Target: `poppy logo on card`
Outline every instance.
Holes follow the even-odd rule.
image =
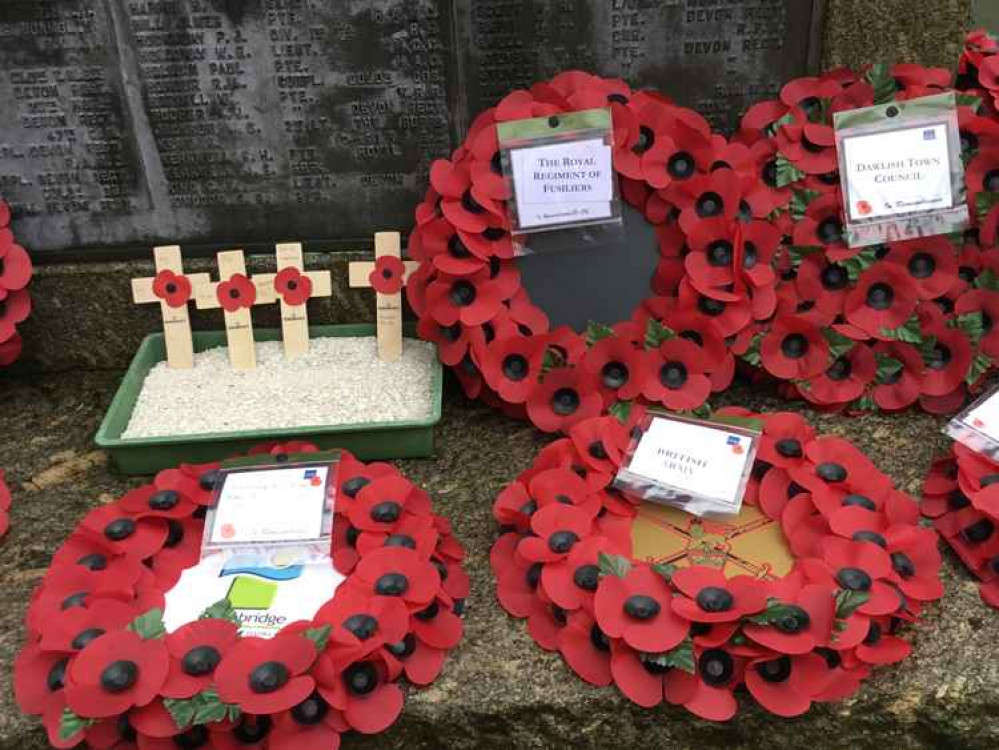
[[[737,455],[741,455],[744,451],[744,450],[741,444],[741,440],[739,437],[731,435],[727,437],[727,444],[732,447],[732,452]]]
[[[873,209],[871,205],[868,201],[862,200],[857,202],[857,211],[861,216],[866,216],[872,213]]]
[[[230,539],[234,537],[236,532],[234,525],[227,523],[221,526],[220,530],[220,534],[223,539]]]
[[[986,425],[985,424],[981,419],[975,418],[972,423],[974,427],[979,428],[983,427]]]
[[[314,487],[320,486],[322,483],[322,481],[318,474],[318,471],[314,469],[307,469],[304,473],[304,479],[309,481],[310,485]]]

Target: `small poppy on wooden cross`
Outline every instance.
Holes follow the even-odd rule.
[[[355,262],[349,264],[350,286],[356,288],[373,288],[376,292],[377,313],[376,317],[378,352],[379,359],[383,361],[395,361],[401,356],[402,344],[402,310],[401,291],[409,277],[420,265],[414,261],[401,261],[401,235],[396,232],[381,232],[375,234],[375,262]]]
[[[133,301],[138,304],[159,302],[163,321],[164,337],[168,367],[189,370],[193,365],[193,344],[188,304],[210,281],[210,274],[203,273],[184,275],[180,246],[160,246],[154,248],[155,267],[157,272],[155,277],[132,279]]]
[[[259,292],[258,304],[280,302],[284,351],[286,359],[291,360],[309,352],[309,334],[307,304],[309,299],[332,296],[331,272],[327,271],[305,272],[301,243],[276,244],[277,274],[257,274],[252,278]]]
[[[259,284],[247,276],[244,255],[242,249],[217,253],[220,282],[206,284],[196,298],[198,309],[223,309],[225,321],[230,362],[235,369],[252,369],[256,367],[255,346],[251,314],[251,309],[260,296]]]

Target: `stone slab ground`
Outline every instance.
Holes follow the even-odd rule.
[[[842,705],[816,707],[802,719],[780,720],[751,707],[728,725],[709,724],[670,706],[644,712],[631,706],[613,689],[592,689],[570,673],[557,656],[542,653],[527,636],[524,624],[506,617],[494,599],[487,554],[496,532],[489,508],[498,491],[528,465],[549,437],[452,393],[448,395],[434,459],[399,462],[402,471],[432,494],[438,511],[447,515],[469,550],[468,566],[474,583],[466,618],[467,637],[433,687],[411,693],[402,718],[389,732],[376,738],[347,737],[345,748],[600,748],[848,748],[879,750],[928,748],[995,749],[999,742],[999,615],[979,602],[976,586],[949,555],[945,567],[946,596],[911,634],[915,653],[904,664],[879,670],[854,699]],[[113,474],[91,439],[120,379],[120,372],[78,372],[0,381],[0,466],[6,467],[14,496],[11,531],[0,543],[0,580],[3,594],[0,621],[0,748],[35,750],[48,746],[37,722],[19,715],[10,686],[11,664],[23,637],[21,622],[28,598],[47,566],[53,551],[87,510],[139,483]],[[930,460],[948,445],[939,431],[944,420],[924,415],[874,416],[852,419],[807,414],[824,432],[841,434],[856,442],[907,491],[916,493]],[[773,411],[788,407],[770,394],[734,389],[725,401]]]

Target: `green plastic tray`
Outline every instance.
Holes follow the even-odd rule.
[[[442,367],[435,357],[432,384],[434,404],[430,419],[416,422],[387,422],[316,426],[299,428],[217,433],[123,440],[121,436],[129,422],[143,383],[150,369],[165,358],[163,333],[148,335],[143,341],[122,382],[96,435],[95,443],[108,453],[116,468],[125,474],[136,475],[149,474],[184,463],[199,463],[219,460],[247,450],[262,442],[298,439],[310,441],[323,449],[343,448],[364,460],[425,457],[433,453],[433,430],[441,417]],[[375,336],[375,327],[372,323],[310,327],[311,338],[355,336]],[[226,344],[225,332],[220,331],[193,333],[194,349],[198,352]],[[280,329],[259,329],[254,332],[256,341],[280,340]],[[413,334],[413,325],[404,327],[408,335]]]

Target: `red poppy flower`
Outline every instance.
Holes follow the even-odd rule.
[[[434,648],[424,643],[413,634],[408,634],[403,640],[395,644],[391,644],[385,651],[385,659],[389,666],[389,671],[400,670],[411,683],[423,686],[431,684],[440,674],[447,654],[446,650]]]
[[[908,407],[918,399],[920,392],[920,383],[924,368],[922,357],[914,346],[900,342],[878,342],[874,349],[878,370],[876,384],[872,389],[872,395],[877,405],[882,409],[888,411],[897,411]]]
[[[779,412],[767,415],[764,421],[763,435],[758,448],[758,460],[783,468],[801,463],[804,459],[804,448],[815,436],[815,431],[799,414],[787,412]]]
[[[723,336],[728,337],[738,334],[749,324],[753,316],[751,300],[744,295],[728,295],[739,297],[735,301],[723,301],[701,293],[685,278],[680,284],[678,296],[678,307],[682,310],[695,312],[712,321]]]
[[[716,623],[736,621],[745,616],[761,611],[766,607],[767,593],[762,583],[747,576],[737,576],[728,580],[720,571],[702,566],[679,569],[672,577],[672,582],[685,597],[675,597],[672,602],[673,610],[683,618],[692,622]]]
[[[842,217],[842,209],[838,195],[833,194],[816,198],[809,203],[804,217],[795,224],[793,231],[793,245],[803,247],[820,247],[830,261],[837,262],[853,257],[859,251],[848,247],[845,242],[845,235]]]
[[[741,221],[747,223],[752,220],[752,209],[743,198],[742,181],[737,173],[727,168],[718,168],[709,173],[693,177],[671,193],[673,201],[681,210],[680,227],[696,242],[705,225],[713,221],[722,222],[731,222],[737,218]]]
[[[485,346],[480,368],[487,382],[505,402],[516,404],[525,402],[539,383],[546,349],[543,342],[537,337],[512,336],[505,338],[500,338]]]
[[[369,285],[381,294],[392,295],[400,292],[405,282],[405,265],[400,259],[394,256],[382,256],[376,259],[374,267],[368,278]]]
[[[382,647],[402,640],[407,635],[410,617],[406,604],[397,598],[370,596],[363,592],[348,589],[322,606],[314,618],[316,622],[327,623],[333,627],[330,640],[330,648],[338,654],[343,653],[349,654],[349,658],[358,658],[366,656]]]
[[[820,405],[837,405],[849,403],[861,397],[869,385],[874,381],[877,371],[877,366],[874,353],[867,345],[857,343],[846,354],[833,361],[826,371],[808,381],[807,388],[801,387],[801,393],[805,399]]]
[[[660,704],[668,694],[668,680],[669,670],[658,665],[653,654],[648,654],[636,651],[614,640],[611,644],[610,670],[614,681],[625,696],[638,705],[644,708],[651,708]]]
[[[332,707],[343,713],[344,718],[351,728],[365,734],[380,733],[398,719],[404,700],[400,687],[392,681],[385,658],[377,655],[367,659],[348,662],[334,659],[328,651],[321,656],[316,665],[315,673],[319,686],[319,693]]]
[[[780,617],[767,624],[747,624],[744,629],[746,636],[757,643],[782,654],[794,655],[807,653],[827,643],[832,631],[834,616],[834,600],[831,592],[827,587],[819,585],[805,585],[790,595],[781,595],[780,600],[785,608]]]
[[[125,513],[117,504],[109,504],[93,510],[81,522],[81,528],[98,537],[113,553],[127,555],[141,559],[148,558],[161,549],[167,538],[168,528],[164,519],[151,517],[134,518]]]
[[[687,410],[696,408],[704,404],[711,391],[711,384],[706,374],[708,363],[705,353],[696,343],[680,338],[675,338],[664,342],[658,350],[649,354],[649,372],[643,390],[643,395],[651,401],[659,402],[671,410]]]
[[[823,123],[803,122],[804,116],[799,110],[795,115],[795,122],[780,128],[776,137],[779,152],[804,173],[814,175],[824,174],[835,171],[839,167],[834,134],[832,127]]]
[[[631,400],[640,395],[647,376],[647,358],[642,350],[636,347],[629,341],[616,335],[611,335],[596,342],[586,353],[582,361],[582,366],[585,371],[595,376],[598,388],[604,397],[605,404],[620,400]]]
[[[778,319],[761,343],[760,354],[763,367],[774,376],[788,380],[799,380],[811,378],[824,371],[828,364],[829,356],[829,345],[817,327],[793,315]]]
[[[631,440],[631,432],[624,424],[614,417],[601,417],[582,422],[570,429],[569,436],[580,457],[587,467],[598,472],[615,473],[621,464],[623,452],[628,446]]]
[[[892,331],[906,322],[915,311],[918,303],[914,284],[902,269],[892,264],[882,263],[872,267],[862,274],[855,288],[848,293],[844,303],[844,311],[847,321],[875,338],[887,339],[886,331]]]
[[[592,528],[592,517],[583,510],[574,506],[555,503],[539,510],[531,516],[531,529],[534,535],[523,538],[517,546],[517,553],[527,561],[545,563],[565,560],[578,542],[589,535]]]
[[[342,732],[349,730],[350,726],[340,711],[334,710],[319,692],[314,693],[287,712],[277,716],[267,739],[267,747],[271,750],[337,750],[340,745],[340,737]]]
[[[527,413],[533,423],[540,429],[546,432],[553,432],[564,430],[585,419],[598,416],[602,408],[603,401],[599,392],[594,386],[596,377],[577,367],[561,367],[549,371],[540,386],[534,389],[526,403]]]
[[[671,606],[672,593],[666,581],[647,566],[641,565],[632,568],[625,577],[607,576],[601,580],[594,602],[595,617],[602,631],[611,638],[622,638],[627,645],[639,651],[654,653],[661,653],[675,648],[688,635],[689,623],[676,614]]]
[[[599,686],[609,685],[613,680],[611,669],[611,642],[600,629],[591,615],[582,610],[568,614],[567,625],[558,632],[558,648],[566,662],[575,673],[591,684]]]
[[[893,570],[898,578],[897,585],[904,595],[918,601],[931,601],[941,598],[943,594],[943,586],[939,576],[941,557],[934,530],[915,526],[897,528],[889,529],[885,536]]]
[[[78,593],[68,596],[62,603],[68,605],[42,625],[40,644],[44,650],[68,653],[81,651],[94,640],[104,634],[123,628],[139,614],[132,603],[109,598],[95,598],[91,601],[86,601],[86,606],[74,606],[81,598]]]
[[[862,541],[851,541],[830,537],[823,541],[823,556],[826,563],[831,567],[833,579],[838,586],[847,590],[867,592],[870,598],[856,610],[862,614],[875,616],[893,614],[903,606],[898,591],[890,582],[894,575],[889,554],[880,546]]]
[[[958,280],[958,265],[954,252],[954,247],[945,236],[935,236],[891,244],[889,253],[885,258],[885,262],[894,264],[904,269],[915,285],[917,296],[926,301],[944,295]]]
[[[216,287],[216,297],[221,307],[227,312],[233,313],[241,309],[250,309],[256,301],[256,285],[244,274],[235,273],[228,280],[220,282]]]
[[[254,637],[244,637],[227,652],[215,670],[215,678],[220,698],[225,702],[238,704],[243,710],[258,714],[270,714],[289,709],[307,698],[315,688],[315,681],[306,672],[316,659],[316,651],[312,642],[300,634],[280,634],[271,640]]]
[[[77,715],[89,718],[103,718],[121,714],[132,707],[146,705],[156,697],[165,681],[169,667],[169,656],[162,640],[144,640],[129,630],[117,630],[96,638],[71,662],[67,675],[65,690],[67,704]]]
[[[293,306],[299,306],[305,304],[312,295],[312,284],[311,279],[297,268],[289,266],[280,270],[275,276],[274,283],[275,290],[281,297],[285,304]]]
[[[459,322],[468,325],[480,325],[492,319],[499,311],[504,301],[511,296],[515,288],[507,289],[508,284],[502,281],[498,275],[494,280],[488,268],[468,276],[458,277],[440,273],[437,278],[429,284],[427,291],[427,305],[430,316],[443,326],[451,326]]]
[[[4,297],[3,292],[11,292],[24,289],[32,277],[32,266],[29,255],[25,249],[14,242],[8,230],[6,230],[6,241],[0,241],[0,300]]]
[[[766,657],[751,661],[746,668],[745,684],[753,698],[770,712],[788,718],[801,715],[809,709],[814,698],[825,688],[829,669],[823,657],[813,653],[792,656],[784,655],[776,658]]]
[[[158,272],[153,281],[153,294],[171,307],[176,308],[186,305],[191,300],[192,288],[189,279],[182,274],[178,275],[172,271],[164,269]]]
[[[16,335],[16,326],[26,320],[31,310],[30,296],[26,290],[12,291],[0,300],[0,341],[4,342]]]
[[[589,612],[593,612],[593,599],[600,581],[598,559],[600,554],[623,554],[631,550],[623,550],[610,539],[592,536],[574,545],[568,556],[559,561],[545,564],[541,572],[541,586],[554,604],[569,612],[573,612],[581,608]]]
[[[60,712],[65,705],[64,690],[67,670],[72,657],[64,653],[44,650],[36,645],[28,645],[18,655],[14,663],[14,675],[13,684],[16,700],[22,712],[35,715],[42,715],[52,711]]]
[[[667,701],[676,705],[681,705],[696,716],[712,721],[727,721],[735,715],[738,705],[733,693],[736,686],[742,682],[746,661],[720,647],[695,649],[697,659],[695,672],[691,674],[682,670],[671,670],[665,675]]]
[[[970,341],[960,329],[954,329],[943,326],[937,326],[925,332],[926,336],[934,338],[934,346],[923,353],[925,369],[920,382],[921,393],[930,396],[943,396],[950,393],[963,383],[973,359],[973,353]]]
[[[211,686],[216,668],[224,656],[239,640],[238,627],[230,621],[214,619],[201,619],[186,624],[166,636],[165,643],[171,657],[168,675],[160,693],[166,698],[186,699]]]
[[[364,556],[358,563],[350,583],[369,595],[399,597],[412,612],[422,610],[430,604],[439,590],[441,583],[439,571],[430,562],[422,558],[413,550],[403,547],[383,547]]]
[[[710,167],[713,156],[713,149],[709,139],[700,131],[679,119],[663,120],[660,130],[644,128],[642,135],[645,150],[641,154],[641,174],[649,185],[656,188],[666,189],[677,183],[682,183],[694,177],[700,172],[705,172]]]
[[[374,478],[357,492],[355,501],[350,506],[347,514],[352,526],[358,530],[382,533],[391,533],[399,522],[414,515],[429,516],[430,510],[430,500],[426,493],[413,486],[409,481],[397,474],[388,474]]]

